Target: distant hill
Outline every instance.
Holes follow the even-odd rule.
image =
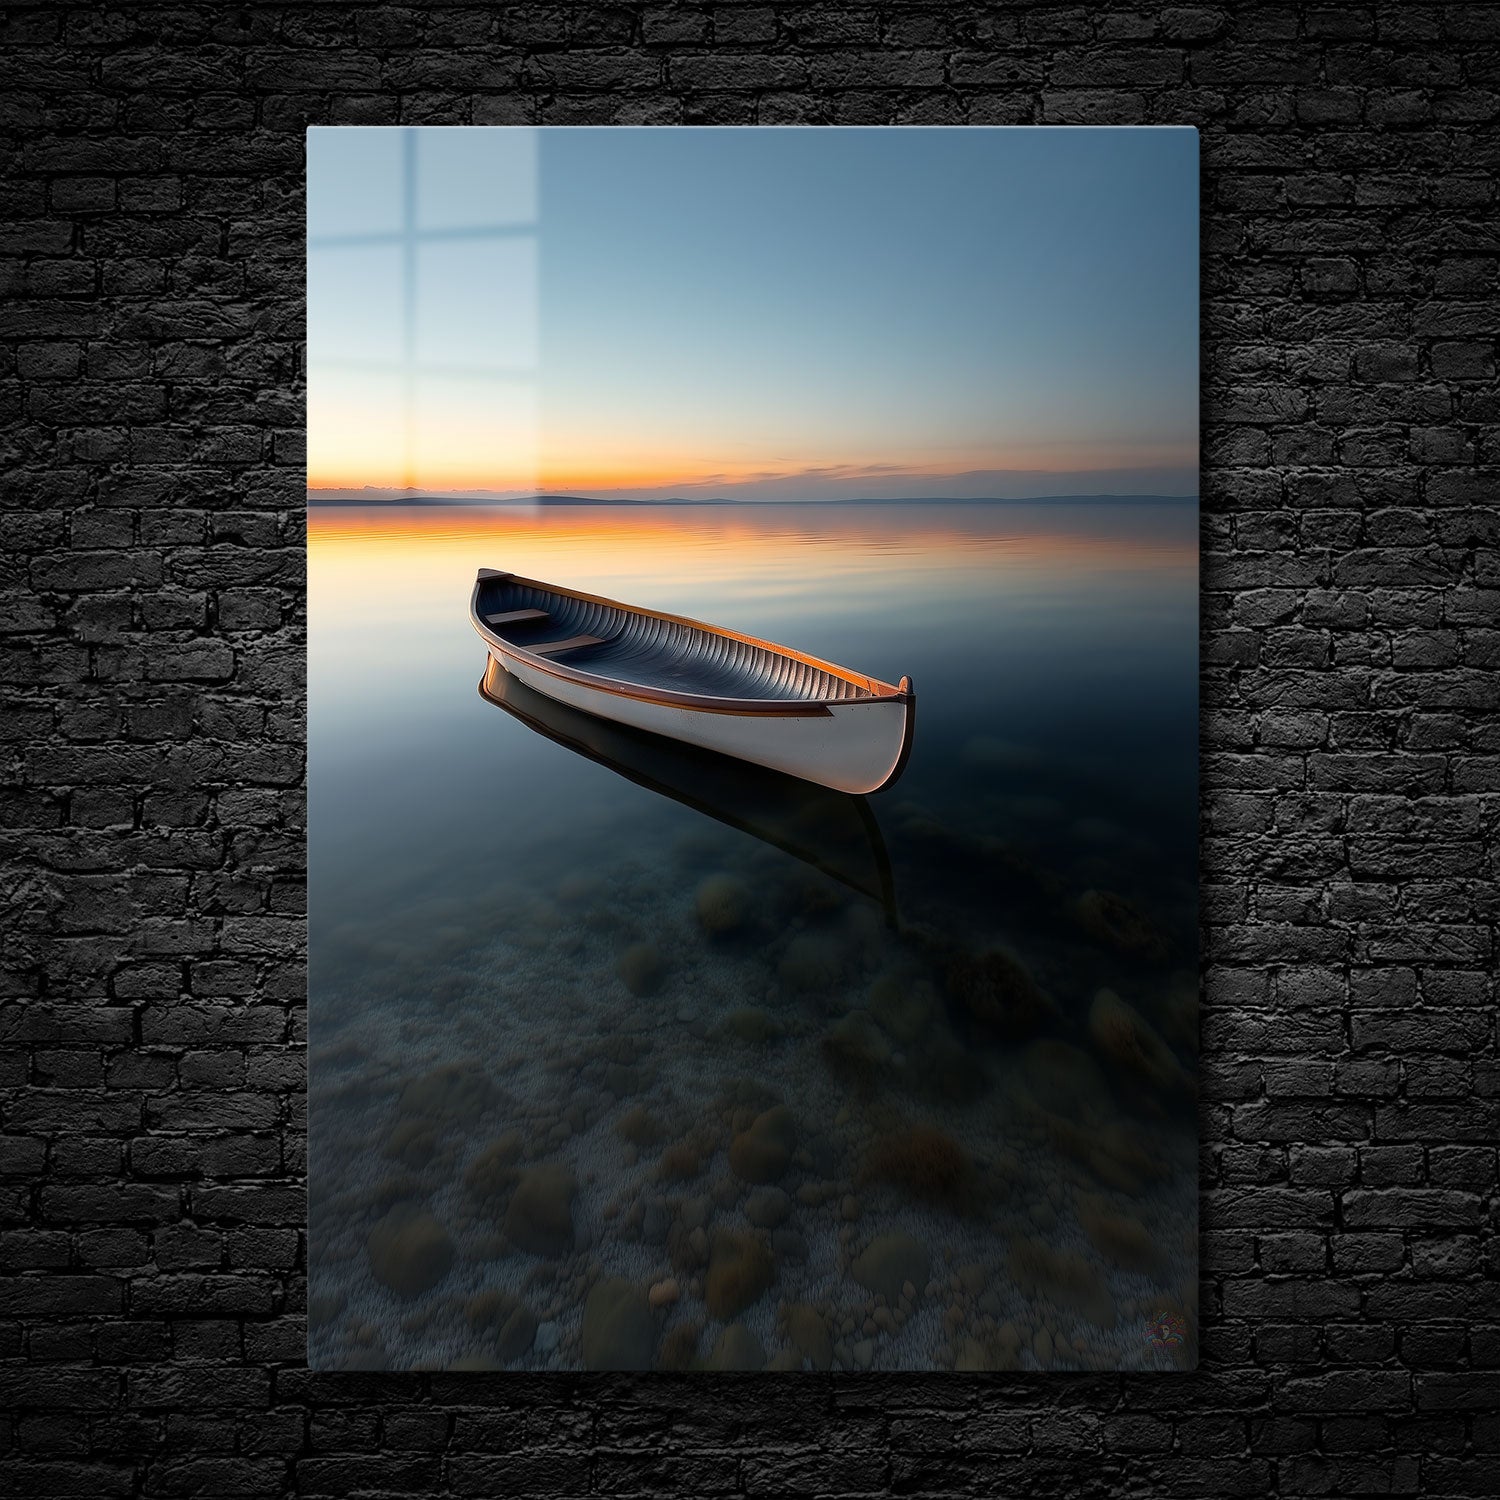
[[[419,495],[394,497],[387,495],[372,495],[365,497],[342,495],[324,496],[309,490],[306,504],[311,507],[354,507],[463,506],[486,507],[498,504],[519,504],[528,502],[521,500],[498,500],[485,498]]]
[[[859,499],[835,499],[824,503],[835,505],[896,505],[919,504],[968,505],[1024,505],[1103,504],[1125,505],[1142,504],[1198,504],[1198,495],[1148,495],[1076,494],[1069,495],[1003,498],[943,497],[925,497],[919,500],[877,498]]]

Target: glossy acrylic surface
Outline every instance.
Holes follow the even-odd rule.
[[[750,1360],[868,1368],[1152,1368],[1192,1361],[1196,1267],[1196,769],[1197,513],[1194,505],[922,505],[315,509],[310,510],[311,1358],[317,1367],[573,1367],[614,1361],[668,1367]],[[763,636],[892,682],[913,675],[921,703],[915,750],[898,787],[871,800],[879,857],[853,804],[802,806],[763,786],[703,792],[705,772],[651,759],[619,772],[480,697],[486,652],[468,624],[469,591],[485,565]],[[1182,1322],[1182,1339],[1153,1337],[1157,1314]]]

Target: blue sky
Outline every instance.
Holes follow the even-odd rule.
[[[933,129],[431,130],[316,130],[309,133],[310,483],[400,485],[403,474],[457,488],[793,497],[1196,490],[1198,384],[1198,136],[1189,129]],[[423,231],[403,260],[402,222]],[[386,412],[371,442],[369,412]]]

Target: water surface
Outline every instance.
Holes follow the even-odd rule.
[[[1197,514],[1193,506],[927,505],[862,507],[316,508],[310,511],[311,1361],[322,1368],[833,1365],[851,1368],[1136,1368],[1190,1363],[1195,1321]],[[647,756],[624,775],[503,710],[476,691],[487,659],[467,620],[468,592],[483,565],[726,625],[918,690],[918,735],[904,778],[877,798],[817,801]],[[863,860],[878,880],[844,879]]]

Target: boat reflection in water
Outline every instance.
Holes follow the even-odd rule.
[[[526,686],[490,657],[478,689],[482,697],[540,734],[643,786],[762,840],[878,902],[892,928],[898,922],[890,858],[869,800],[591,715],[565,705]]]

